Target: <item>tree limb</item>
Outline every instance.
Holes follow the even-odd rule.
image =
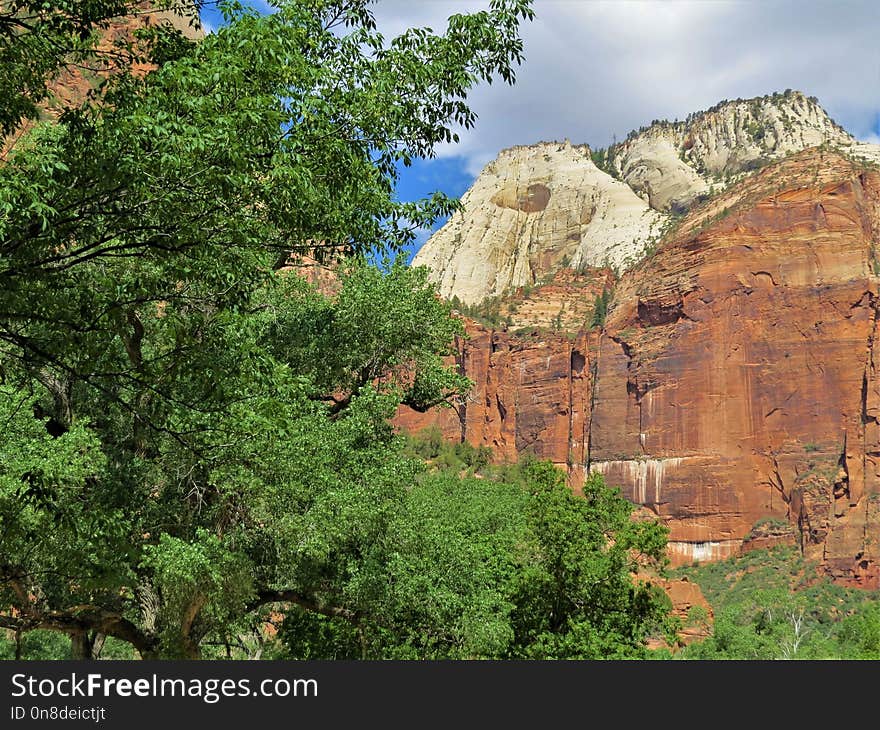
[[[312,612],[334,618],[341,618],[357,625],[361,617],[360,612],[341,607],[331,606],[325,606],[312,599],[306,597],[295,591],[289,590],[263,590],[258,593],[257,598],[248,605],[248,611],[255,610],[263,605],[270,603],[291,603]]]
[[[85,605],[73,607],[64,611],[31,612],[23,609],[21,616],[16,617],[0,614],[0,627],[18,631],[29,631],[39,629],[52,630],[70,634],[85,631],[93,631],[117,638],[130,644],[142,655],[154,653],[158,642],[157,638],[146,635],[132,623],[115,612],[109,611],[96,606]]]

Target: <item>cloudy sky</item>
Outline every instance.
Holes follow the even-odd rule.
[[[408,170],[399,192],[407,200],[437,188],[456,196],[466,190],[482,166],[506,146],[567,138],[601,148],[655,118],[679,119],[724,99],[753,97],[792,88],[817,97],[829,115],[862,140],[880,142],[880,1],[868,0],[535,0],[536,19],[522,28],[526,58],[513,87],[498,83],[473,90],[470,100],[479,117],[475,128],[463,134],[461,144],[438,149],[438,159],[420,163]],[[487,7],[487,0],[380,0],[375,6],[377,22],[387,37],[412,26],[428,26],[439,32],[450,14]]]
[[[605,0],[535,0],[536,19],[523,28],[526,59],[514,88],[495,84],[477,89],[470,98],[481,119],[457,148],[440,152],[465,158],[469,172],[474,173],[503,146],[563,138],[602,147],[655,118],[682,118],[726,98],[751,97],[791,88],[813,95],[837,121],[859,138],[877,140],[880,109],[880,4],[875,0],[860,2],[773,1]],[[427,25],[439,30],[450,13],[482,7],[483,3],[448,0],[380,0],[376,7],[380,24],[394,31],[410,25]]]

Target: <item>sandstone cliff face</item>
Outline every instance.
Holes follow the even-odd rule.
[[[678,634],[678,642],[684,646],[707,638],[711,633],[711,628],[714,621],[714,612],[702,592],[698,584],[690,582],[687,578],[676,580],[667,580],[652,578],[652,581],[664,591],[672,603],[672,615],[680,619],[682,626]],[[648,647],[652,649],[670,648],[666,641],[655,639],[648,642]]]
[[[797,92],[726,102],[681,122],[656,122],[629,136],[626,141],[592,155],[588,146],[565,143],[545,143],[505,150],[486,167],[462,200],[464,207],[421,248],[413,264],[429,266],[442,295],[470,305],[551,279],[560,269],[610,266],[625,272],[657,243],[663,230],[672,224],[672,214],[681,214],[774,161],[817,145],[840,150],[848,155],[880,163],[880,147],[859,142],[829,118],[816,100]],[[520,313],[516,326],[547,324],[540,306],[533,321]]]
[[[766,168],[692,213],[658,252],[622,277],[604,330],[581,331],[574,339],[538,330],[526,338],[473,325],[460,347],[459,365],[477,384],[464,408],[444,414],[446,433],[495,448],[500,457],[513,458],[525,448],[568,469],[575,486],[589,469],[601,472],[631,500],[656,514],[669,526],[671,558],[678,563],[726,557],[758,539],[793,539],[840,581],[880,588],[880,355],[875,355],[878,291],[875,250],[880,237],[880,173],[860,168],[838,154],[811,150]],[[752,527],[770,516],[793,526],[788,535],[756,535]],[[420,413],[421,423],[404,414],[399,423],[416,430],[434,416]]]
[[[540,459],[547,459],[564,468],[582,469],[586,459],[591,390],[589,351],[598,333],[582,332],[573,340],[563,335],[536,329],[528,335],[517,337],[505,331],[489,329],[468,320],[466,337],[458,342],[458,367],[476,383],[466,401],[455,410],[446,408],[420,413],[401,407],[396,424],[409,431],[416,432],[432,425],[438,425],[446,437],[460,438],[473,444],[490,446],[498,458],[515,461],[518,454],[528,450]]]
[[[412,263],[429,267],[443,297],[456,297],[469,305],[525,285],[531,285],[560,268],[623,266],[638,259],[651,239],[658,237],[665,217],[653,210],[626,185],[598,169],[591,160],[589,148],[564,142],[511,148],[485,167],[471,189],[462,197],[463,211],[455,214],[420,250]]]
[[[836,154],[808,153],[766,170],[695,218],[655,257],[623,280],[601,346],[590,463],[613,483],[621,483],[634,501],[648,505],[671,526],[671,549],[680,560],[716,558],[736,551],[754,523],[763,516],[778,516],[798,525],[805,553],[823,560],[836,576],[876,583],[878,553],[869,534],[878,532],[872,496],[877,490],[877,435],[870,433],[877,281],[873,273],[880,183],[876,173],[860,173]]]
[[[533,329],[541,329],[574,334],[584,327],[588,327],[593,320],[598,299],[605,297],[606,302],[617,278],[611,269],[588,267],[577,271],[569,268],[561,268],[533,286],[518,287],[503,297],[493,297],[473,306],[461,306],[457,313],[471,317],[489,326],[505,324],[508,330],[515,333]]]
[[[829,118],[816,101],[797,91],[752,99],[724,102],[709,111],[695,114],[683,122],[656,122],[606,151],[606,166],[658,210],[685,209],[700,195],[719,190],[766,163],[810,147],[826,144],[873,157],[877,152],[868,145],[862,145]]]

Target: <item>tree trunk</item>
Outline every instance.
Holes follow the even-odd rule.
[[[190,660],[197,660],[201,659],[200,645],[198,641],[193,640],[193,638],[187,635],[183,637],[182,647],[183,651],[183,658]]]
[[[70,633],[71,643],[71,658],[75,660],[89,660],[93,659],[93,640],[88,631],[78,631]]]

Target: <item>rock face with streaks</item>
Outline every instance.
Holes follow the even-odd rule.
[[[604,329],[583,330],[573,339],[539,329],[524,337],[472,324],[460,346],[459,367],[476,382],[469,401],[456,412],[446,411],[446,432],[491,447],[508,459],[527,449],[568,469],[575,486],[587,470],[599,471],[629,499],[658,515],[670,528],[670,553],[675,563],[722,558],[759,539],[795,541],[808,557],[818,559],[837,581],[880,588],[880,355],[876,355],[880,226],[880,172],[818,147],[765,167],[692,211],[654,254],[621,276]],[[769,518],[791,527],[765,535],[754,527]],[[427,425],[433,414],[419,414],[420,424],[402,414],[400,424],[413,429]]]
[[[572,471],[583,469],[587,454],[587,433],[590,409],[591,385],[588,360],[591,343],[595,350],[596,333],[583,332],[573,340],[564,335],[535,329],[524,336],[514,336],[507,331],[489,329],[467,320],[467,337],[458,342],[457,364],[475,383],[467,399],[455,409],[447,408],[420,413],[401,407],[396,424],[412,433],[434,425],[439,426],[446,437],[465,439],[473,444],[490,446],[498,458],[514,461],[520,453],[527,451]]]
[[[874,250],[880,231],[880,175],[863,171],[836,154],[810,151],[768,168],[694,214],[660,252],[623,280],[600,347],[589,465],[623,486],[634,501],[648,505],[669,524],[672,555],[682,561],[718,558],[737,551],[757,519],[774,515],[798,526],[804,552],[821,560],[836,577],[876,585],[880,526],[876,515],[878,483],[877,399],[873,360],[877,289]]]

